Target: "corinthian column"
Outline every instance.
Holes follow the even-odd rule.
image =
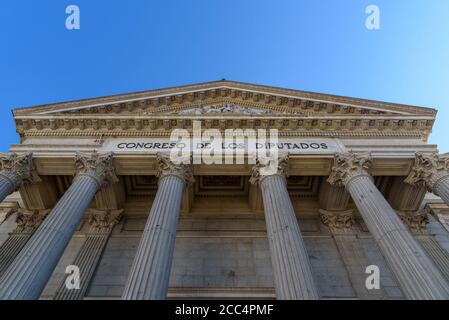
[[[159,170],[157,175],[159,179],[159,186],[144,230],[143,235],[135,256],[125,288],[122,298],[128,300],[161,300],[166,298],[169,283],[169,279],[176,236],[176,228],[179,217],[183,192],[187,184],[193,182],[191,167],[186,165],[173,163],[166,155],[158,154],[157,159],[159,163]]]
[[[26,244],[17,257],[0,279],[0,299],[6,300],[11,299],[23,299],[27,300],[38,299],[74,232],[81,220],[87,208],[98,190],[108,184],[115,182],[116,178],[112,164],[112,154],[101,155],[95,152],[90,155],[77,154],[75,161],[77,170],[77,174],[73,183]]]
[[[34,170],[32,162],[32,153],[19,155],[15,153],[8,154],[4,154],[0,153],[0,202],[2,202],[7,196],[15,191],[25,182],[38,182],[39,179]]]
[[[406,183],[413,184],[421,183],[425,184],[429,191],[432,192],[441,198],[445,203],[449,205],[449,155],[441,156],[436,153],[430,155],[421,153],[416,153],[415,158],[415,163],[409,175],[405,180]]]
[[[314,300],[319,298],[314,282],[310,264],[307,252],[293,207],[286,186],[286,178],[288,166],[288,156],[284,156],[279,158],[276,170],[269,170],[258,161],[253,168],[250,182],[254,184],[258,184],[262,192],[263,202],[266,221],[269,244],[274,273],[275,286],[277,299],[284,300]]]
[[[371,160],[369,154],[350,154],[339,154],[335,156],[334,166],[328,180],[331,184],[344,185],[352,197],[370,232],[378,244],[391,269],[395,274],[404,293],[408,299],[449,299],[449,286],[440,272],[411,234],[374,184],[372,178],[367,171],[371,165]]]
[[[0,248],[0,277],[10,265],[32,235],[48,214],[49,210],[32,210],[18,209],[16,221],[17,225],[16,229],[9,235],[8,239],[4,242]]]

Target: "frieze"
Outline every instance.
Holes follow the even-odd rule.
[[[100,149],[100,152],[129,153],[147,153],[168,152],[174,149],[181,149],[186,147],[185,142],[173,142],[168,139],[159,139],[149,138],[147,139],[106,139],[103,145]],[[280,152],[287,152],[291,154],[333,154],[337,152],[344,152],[346,149],[339,139],[284,139],[275,144]],[[220,144],[223,152],[231,152],[239,150],[245,150],[245,145],[231,141],[225,141]],[[207,150],[208,146],[203,142],[199,142],[194,145],[199,150]],[[262,143],[257,143],[255,148],[266,148],[267,146]]]

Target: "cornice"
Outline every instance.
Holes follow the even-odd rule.
[[[16,129],[22,138],[39,136],[46,137],[62,137],[134,136],[157,137],[169,135],[174,128],[192,129],[192,120],[199,120],[204,129],[212,128],[222,130],[229,128],[252,129],[278,129],[281,136],[309,136],[328,137],[409,137],[426,141],[433,127],[436,111],[431,109],[408,106],[292,90],[226,81],[218,81],[209,83],[120,95],[14,110]],[[195,115],[180,115],[179,112],[195,108],[211,106],[216,104],[229,104],[241,107],[258,109],[246,114],[241,114],[233,112]],[[263,110],[260,115],[256,110]]]
[[[266,102],[274,103],[280,105],[286,103],[287,105],[298,104],[298,100],[304,99],[316,105],[323,104],[341,104],[350,107],[354,107],[365,108],[373,110],[388,111],[400,113],[418,114],[436,116],[436,110],[434,109],[362,99],[346,97],[287,89],[251,84],[229,81],[220,81],[162,89],[94,98],[26,108],[20,108],[13,110],[14,117],[32,112],[33,113],[51,112],[61,110],[69,110],[75,108],[87,108],[95,106],[107,105],[111,105],[119,103],[124,104],[126,108],[132,108],[141,103],[142,99],[147,99],[158,106],[162,103],[167,102],[173,102],[192,99],[196,96],[207,95],[227,97],[227,94],[241,97],[243,100],[248,99],[255,100],[262,99]]]
[[[302,117],[286,118],[275,118],[271,117],[261,118],[248,117],[236,118],[212,118],[190,117],[166,119],[162,118],[140,118],[132,117],[122,118],[78,117],[60,119],[26,119],[16,120],[17,131],[22,137],[81,137],[122,136],[137,136],[154,137],[169,136],[175,128],[185,129],[191,132],[194,120],[200,121],[203,129],[218,129],[223,132],[227,129],[279,129],[279,136],[293,136],[352,137],[409,137],[426,141],[432,129],[433,120],[425,120],[391,118],[387,119],[371,118],[339,118],[335,119],[327,118],[306,118]]]
[[[35,130],[31,130],[22,136],[27,137],[89,137],[93,138],[106,137],[153,137],[157,138],[162,137],[170,137],[171,133],[170,131],[133,131],[111,130],[100,131],[96,130],[88,130],[84,131],[80,130],[57,130],[53,131],[47,130],[43,131]],[[324,137],[335,138],[350,137],[366,138],[389,137],[420,139],[426,140],[428,135],[423,135],[423,133],[418,131],[410,131],[406,132],[402,131],[339,131],[308,131],[280,132],[278,137]]]

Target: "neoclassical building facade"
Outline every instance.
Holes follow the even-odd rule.
[[[206,83],[12,110],[20,142],[0,157],[0,299],[241,299],[449,299],[449,156],[438,153],[437,146],[427,143],[436,115],[434,109],[291,90],[222,80]],[[279,156],[274,171],[267,175],[261,162],[248,153],[240,156],[245,161],[229,163],[176,163],[169,155],[174,146],[171,135],[176,128],[191,133],[195,123],[223,134],[229,129],[277,129]]]

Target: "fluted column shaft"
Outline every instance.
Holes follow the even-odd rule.
[[[79,268],[80,279],[80,285],[79,289],[71,289],[67,288],[66,281],[69,276],[65,277],[61,283],[52,300],[82,300],[86,293],[92,278],[106,246],[111,233],[115,225],[120,221],[123,210],[87,210],[91,213],[89,216],[88,222],[90,225],[90,230],[86,235],[86,239],[72,264]]]
[[[25,300],[38,299],[52,273],[64,251],[71,237],[96,193],[105,181],[116,180],[112,166],[112,155],[101,156],[96,153],[88,156],[77,156],[76,162],[78,170],[83,170],[75,179],[73,183],[26,244],[13,262],[0,279],[0,299],[7,300],[11,299],[18,300]]]
[[[277,299],[284,300],[310,300],[319,298],[314,282],[309,260],[307,252],[290,198],[287,190],[285,178],[279,175],[264,177],[260,184],[262,192],[264,208],[269,242],[269,246],[273,265]]]
[[[346,186],[360,212],[368,228],[380,247],[393,272],[394,272],[406,296],[410,299],[449,299],[449,287],[446,281],[434,264],[411,234],[374,184],[369,176],[360,176],[352,179]]]
[[[73,264],[79,268],[80,274],[80,289],[67,289],[66,282],[67,277],[64,278],[53,298],[53,300],[81,300],[84,296],[87,290],[90,281],[93,275],[109,237],[109,234],[91,234],[86,237],[85,242],[74,260]]]
[[[351,195],[370,232],[378,243],[390,267],[396,276],[405,295],[410,299],[449,299],[449,287],[446,281],[434,264],[411,234],[374,184],[369,176],[360,175],[350,180],[346,187]]]
[[[64,251],[72,235],[93,198],[99,187],[97,181],[89,176],[81,176],[75,181],[29,240],[15,260],[4,274],[0,280],[0,299],[14,299],[31,300],[38,299],[52,273]]]
[[[336,155],[335,165],[328,181],[334,183],[339,181],[345,185],[373,237],[377,242],[391,269],[394,273],[404,293],[408,299],[449,299],[449,286],[445,279],[427,255],[377,188],[367,170],[371,164],[370,155],[359,155],[351,153],[346,155]]]
[[[12,233],[8,238],[2,245],[0,248],[0,278],[17,256],[31,236],[31,234],[25,233]]]
[[[427,236],[417,235],[417,239],[421,245],[427,253],[433,260],[440,271],[447,281],[449,281],[449,253],[443,248],[441,246],[435,238],[434,236]]]
[[[17,187],[20,183],[20,177],[12,172],[3,170],[5,171],[0,171],[0,202],[1,202],[9,195],[15,191]]]
[[[168,155],[158,153],[157,158],[159,165],[159,169],[157,175],[159,178],[159,186],[138,248],[125,287],[122,299],[129,300],[160,300],[165,299],[167,294],[176,237],[176,230],[180,212],[183,193],[186,184],[193,183],[192,169],[190,165],[178,164],[173,163]]]
[[[132,300],[160,300],[165,299],[167,294],[173,254],[176,236],[176,228],[180,212],[182,196],[185,184],[183,179],[174,175],[168,175],[160,179],[158,190],[147,221],[140,244],[137,251],[123,295],[123,299]]]
[[[446,174],[434,184],[433,190],[435,194],[439,196],[445,203],[449,205],[449,174]]]
[[[0,278],[14,260],[30,238],[37,228],[42,222],[50,210],[34,210],[30,211],[22,209],[18,209],[16,221],[17,225],[16,229],[11,233],[6,241],[0,246]]]

